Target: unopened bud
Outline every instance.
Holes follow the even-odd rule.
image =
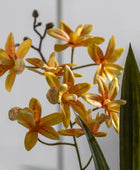
[[[36,10],[34,10],[32,14],[33,17],[36,18],[39,16],[38,11]]]
[[[52,23],[48,23],[47,25],[46,23],[46,28],[49,29],[53,28],[54,26],[54,24]]]
[[[28,37],[24,37],[23,40],[24,41],[30,38]]]

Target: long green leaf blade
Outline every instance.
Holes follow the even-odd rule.
[[[140,170],[140,75],[138,67],[130,44],[125,66],[124,75],[123,74],[122,91],[121,98],[126,100],[127,102],[125,106],[121,107],[120,116],[120,169],[123,170],[128,170],[126,169],[133,170]]]
[[[100,147],[95,138],[87,127],[84,123],[79,117],[76,113],[75,114],[81,125],[85,133],[87,140],[88,141],[92,156],[93,156],[94,163],[95,165],[95,169],[98,170],[108,170],[110,169],[101,150]]]

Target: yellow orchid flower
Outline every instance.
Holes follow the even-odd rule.
[[[47,30],[47,33],[51,36],[53,37],[67,42],[66,44],[56,44],[55,47],[55,51],[59,52],[66,49],[67,48],[71,46],[72,47],[84,46],[88,46],[90,44],[88,43],[92,43],[101,44],[104,40],[104,38],[98,37],[94,37],[88,34],[92,31],[93,27],[94,26],[90,24],[82,25],[82,24],[77,27],[75,31],[75,33],[65,22],[61,21],[60,22],[60,29],[54,28],[56,29],[51,29]]]
[[[26,150],[31,150],[35,145],[38,139],[38,133],[46,137],[54,140],[58,140],[59,138],[59,136],[56,131],[52,126],[62,122],[62,113],[60,112],[53,113],[49,115],[45,116],[41,118],[41,105],[39,101],[37,99],[33,98],[32,98],[29,103],[29,107],[22,109],[18,107],[16,107],[12,108],[9,112],[9,116],[10,120],[17,120],[18,123],[29,129],[25,137],[25,141],[24,142]]]
[[[86,125],[89,129],[91,131],[92,135],[98,137],[102,137],[107,135],[107,133],[103,132],[98,132],[100,126],[107,118],[108,117],[104,114],[101,114],[99,117],[99,112],[94,120],[93,118],[92,120],[92,109],[89,109],[85,114],[84,116],[83,114],[81,118]],[[70,129],[60,130],[58,131],[59,135],[70,136],[74,136],[79,137],[83,135],[84,135],[84,130],[82,128],[72,128]],[[77,119],[76,117],[76,123],[81,127],[81,126],[78,120]]]
[[[79,100],[78,99],[82,94],[87,92],[91,87],[91,84],[89,83],[80,83],[75,85],[75,78],[72,71],[71,70],[68,66],[65,66],[63,78],[63,84],[60,84],[58,77],[53,74],[49,72],[45,73],[46,77],[46,79],[50,87],[51,87],[47,94],[47,97],[50,103],[55,104],[59,101],[60,101],[60,105],[63,115],[64,118],[63,123],[66,129],[69,126],[70,122],[71,113],[70,110],[70,106],[80,115],[84,115],[86,111],[84,104]]]
[[[110,117],[106,120],[107,127],[108,126],[109,128],[112,124],[117,133],[119,133],[119,118],[117,114],[118,113],[120,113],[120,105],[123,105],[127,102],[124,100],[114,100],[116,97],[119,89],[118,80],[117,78],[114,78],[110,83],[108,88],[107,85],[105,81],[101,76],[97,76],[97,80],[99,92],[102,95],[99,95],[91,93],[83,94],[82,97],[89,103],[99,108],[104,108],[105,110],[105,114]]]
[[[40,59],[36,58],[27,58],[26,61],[38,68],[42,69],[44,72],[41,72],[33,68],[27,68],[30,70],[38,73],[42,75],[45,75],[45,72],[51,72],[52,73],[59,77],[63,76],[65,66],[68,65],[69,67],[74,66],[76,66],[76,64],[67,63],[65,64],[59,65],[59,64],[55,58],[56,52],[54,52],[49,56],[49,60],[46,62],[48,63],[46,63]],[[75,77],[82,77],[82,75],[77,73],[74,73]]]
[[[0,50],[0,76],[2,76],[5,72],[9,70],[8,76],[7,76],[5,84],[6,89],[9,93],[11,90],[16,77],[16,75],[22,73],[25,67],[25,65],[23,59],[24,57],[27,53],[31,46],[32,42],[32,40],[30,39],[25,40],[18,48],[16,52],[15,51],[15,47],[13,35],[14,34],[10,33],[7,39],[5,46],[5,50],[1,49]]]
[[[108,78],[109,80],[113,80],[114,78],[119,76],[124,68],[124,67],[118,64],[114,64],[114,62],[115,62],[119,59],[122,54],[124,50],[124,48],[119,48],[115,49],[116,41],[114,35],[113,35],[110,40],[108,44],[108,46],[105,55],[104,55],[102,50],[98,46],[94,44],[90,44],[88,47],[88,52],[92,60],[99,66],[95,74],[94,79],[94,83],[97,83],[96,78],[97,75],[99,75],[103,77],[104,79]]]

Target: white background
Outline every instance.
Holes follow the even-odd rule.
[[[56,111],[57,108],[47,103],[46,94],[48,87],[44,77],[42,77],[37,74],[25,70],[22,75],[17,76],[16,80],[11,93],[8,93],[5,89],[5,80],[7,73],[0,78],[0,136],[1,134],[0,143],[0,170],[41,170],[45,169],[50,170],[77,170],[79,169],[75,150],[69,146],[60,147],[59,150],[63,149],[62,162],[63,169],[60,164],[58,152],[58,147],[53,147],[45,146],[39,143],[28,153],[24,148],[24,139],[27,129],[26,129],[15,122],[11,122],[8,118],[8,111],[11,107],[18,106],[23,107],[28,106],[29,101],[32,97],[36,97],[41,102],[43,111],[42,115],[48,114]],[[61,12],[62,20],[68,24],[73,30],[80,24],[94,24],[94,29],[91,33],[96,36],[103,36],[106,40],[101,47],[105,50],[109,39],[114,34],[116,38],[116,47],[124,47],[125,49],[121,59],[117,63],[124,64],[126,57],[129,44],[131,42],[135,55],[140,67],[140,12],[139,8],[140,4],[138,0],[85,0],[62,0]],[[43,24],[40,30],[43,31],[46,23],[53,22],[56,26],[58,22],[58,16],[57,5],[60,1],[54,0],[0,0],[1,3],[0,8],[0,48],[4,48],[5,42],[9,33],[13,32],[16,43],[21,43],[24,36],[28,36],[33,40],[33,44],[37,46],[38,40],[37,35],[33,32],[32,27],[33,22],[32,13],[33,9],[38,9],[40,14],[39,19]],[[113,128],[108,129],[102,125],[101,130],[108,133],[107,137],[98,139],[100,145],[103,151],[111,170],[119,170],[119,137],[115,132]],[[77,48],[75,51],[74,62],[80,65],[93,62],[88,55],[86,48]],[[85,165],[90,156],[88,145],[84,137],[78,138],[83,165]],[[43,44],[43,55],[47,58],[53,50],[53,46],[55,43],[55,39],[47,36]],[[92,83],[94,71],[98,68],[94,67],[90,68],[82,69],[79,71],[86,76],[78,81],[80,82],[87,81]],[[63,52],[64,62],[70,62],[70,49],[68,49]],[[31,50],[26,57],[39,57],[36,51]],[[97,87],[96,85],[92,87],[91,92],[97,92]],[[41,139],[47,142],[52,142],[47,139],[40,136]],[[71,137],[62,139],[64,140],[72,142]],[[86,169],[89,170],[93,169],[93,163]]]

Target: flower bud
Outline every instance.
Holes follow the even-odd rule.
[[[53,28],[54,24],[52,23],[47,23],[46,26],[47,29],[49,29]]]
[[[38,11],[36,10],[34,10],[32,14],[33,17],[36,18],[39,16]]]

